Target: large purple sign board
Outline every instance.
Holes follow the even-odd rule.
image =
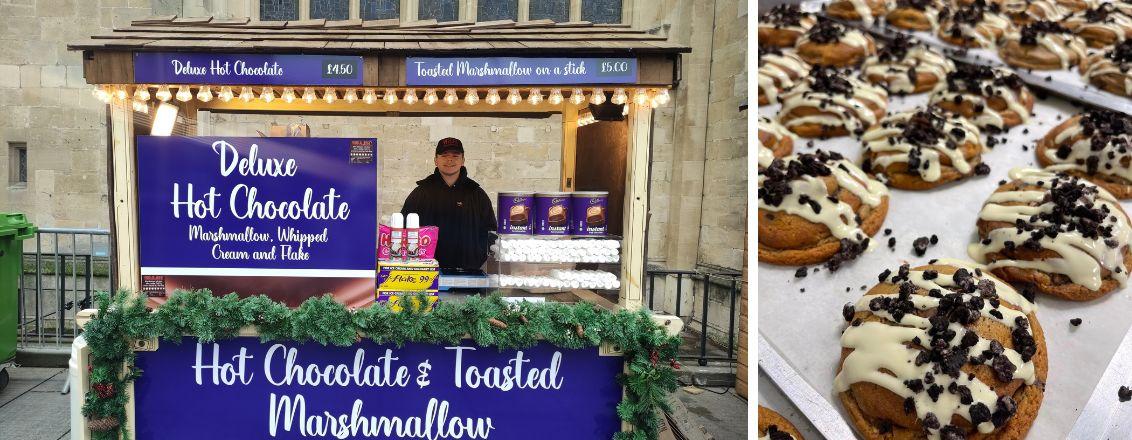
[[[201,343],[186,337],[179,346],[163,341],[156,352],[138,352],[137,365],[144,373],[135,383],[135,433],[137,440],[228,439],[378,438],[383,439],[526,439],[553,440],[610,439],[621,427],[615,408],[623,393],[615,378],[623,370],[621,356],[599,356],[597,348],[570,350],[543,343],[524,350],[499,350],[468,345],[448,346],[409,343],[400,348],[363,341],[350,347],[322,346],[316,343],[261,343],[255,338],[246,337],[214,343]]]
[[[362,56],[309,55],[240,54],[208,53],[143,52],[134,55],[134,74],[136,83],[178,84],[261,85],[362,86]]]
[[[406,62],[406,84],[410,86],[485,86],[508,85],[571,85],[594,84],[631,84],[637,81],[637,58],[538,58],[502,57],[407,57]]]
[[[310,296],[332,293],[345,304],[362,305],[373,300],[376,260],[377,140],[344,138],[278,138],[139,136],[137,140],[139,257],[143,292],[158,299],[177,289],[210,289],[217,294],[235,292],[245,295],[264,293],[294,306]]]

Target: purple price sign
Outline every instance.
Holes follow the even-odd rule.
[[[510,57],[407,57],[406,62],[406,86],[480,86],[503,85],[569,85],[592,84],[629,84],[637,82],[637,58],[532,58]]]
[[[362,56],[248,54],[198,53],[136,53],[134,59],[135,81],[139,83],[239,85],[297,85],[326,86],[362,86]]]

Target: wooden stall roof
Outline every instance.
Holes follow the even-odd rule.
[[[188,50],[197,51],[255,53],[346,53],[366,55],[399,55],[459,53],[534,55],[548,52],[565,55],[610,54],[625,56],[636,54],[664,55],[690,52],[690,47],[666,41],[666,37],[631,28],[627,25],[574,22],[557,23],[549,20],[518,22],[508,20],[479,22],[455,22],[379,20],[374,21],[352,20],[337,21],[317,20],[260,22],[247,19],[220,19],[209,17],[179,18],[175,16],[160,16],[133,21],[130,26],[93,36],[88,40],[68,44],[69,50],[142,52]]]

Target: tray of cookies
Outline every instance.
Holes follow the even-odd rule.
[[[863,438],[1067,438],[1096,387],[1112,385],[1105,372],[1132,323],[1123,317],[1132,304],[1132,289],[1126,289],[1132,264],[1132,222],[1126,212],[1132,205],[1132,116],[1079,103],[1077,95],[1027,81],[1024,71],[1001,64],[969,63],[915,37],[876,38],[860,29],[785,4],[759,17],[760,44],[779,41],[759,48],[758,191],[758,330],[798,375]],[[958,18],[938,2],[898,0],[882,15],[866,0],[825,10],[861,21],[889,22],[899,18],[909,27],[937,28],[949,20],[958,20],[961,41],[999,40],[994,21],[966,11]],[[1023,45],[1053,32],[1039,24],[1016,42]],[[793,418],[802,436],[820,438],[812,423]],[[1061,62],[1060,55],[1027,54],[1033,63]],[[1039,42],[1041,46],[1073,52],[1077,43]]]

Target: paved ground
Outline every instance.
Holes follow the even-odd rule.
[[[23,367],[8,369],[11,379],[8,386],[0,392],[0,439],[41,440],[57,440],[69,438],[69,395],[59,394],[66,378],[66,370],[59,368],[40,368]],[[747,422],[750,418],[747,412],[747,402],[737,397],[732,389],[705,389],[695,395],[682,388],[676,391],[675,396],[686,408],[688,421],[695,426],[700,426],[716,440],[738,440],[747,438]]]
[[[61,368],[9,368],[10,382],[7,387],[0,392],[0,439],[49,440],[57,440],[69,437],[69,396],[60,393],[66,379],[66,370]]]

